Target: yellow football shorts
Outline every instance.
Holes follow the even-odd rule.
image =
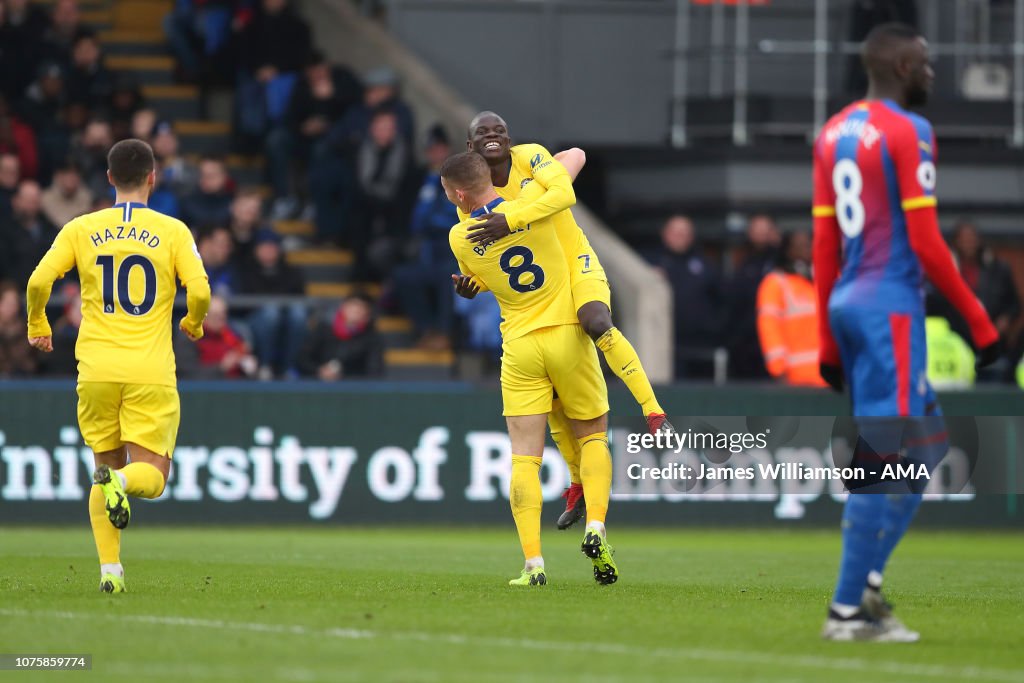
[[[611,308],[610,288],[605,271],[584,232],[573,224],[564,227],[560,225],[557,232],[560,244],[567,257],[570,276],[570,286],[576,311],[585,304],[594,301],[599,301]]]
[[[606,384],[600,367],[595,346],[578,323],[541,328],[504,344],[500,375],[505,416],[515,416],[545,414],[551,411],[554,389],[561,401],[566,415],[572,419],[589,420],[605,414],[609,409]]]
[[[135,443],[157,454],[172,457],[180,421],[180,404],[176,387],[150,384],[128,384],[104,382],[80,382],[77,387],[78,397],[78,419],[81,433],[87,445],[97,452],[116,450],[126,442]]]

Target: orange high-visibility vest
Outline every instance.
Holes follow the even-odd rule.
[[[816,290],[811,280],[797,275],[773,270],[762,280],[757,293],[757,324],[760,342],[767,369],[772,376],[785,378],[786,382],[793,385],[826,386],[819,373],[819,341]]]

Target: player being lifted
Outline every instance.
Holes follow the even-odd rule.
[[[552,408],[553,390],[558,394],[580,455],[579,473],[587,493],[587,524],[581,551],[592,560],[595,580],[602,584],[613,584],[619,577],[604,526],[610,495],[612,467],[607,438],[607,390],[594,347],[577,320],[566,259],[550,219],[535,219],[498,242],[476,245],[465,238],[476,218],[497,211],[520,211],[519,201],[505,202],[494,189],[487,161],[474,151],[451,156],[441,167],[441,181],[447,196],[468,218],[453,227],[448,238],[462,275],[452,275],[458,293],[471,297],[481,290],[492,290],[501,308],[502,359],[501,370],[502,397],[512,450],[510,502],[526,563],[520,577],[509,582],[513,585],[542,585],[547,582],[541,550],[540,529],[542,494],[539,476],[545,438],[545,426]]]
[[[475,244],[493,242],[541,219],[551,218],[567,261],[573,303],[579,323],[605,356],[608,366],[626,385],[642,409],[651,432],[672,430],[634,348],[613,324],[610,307],[610,287],[601,263],[569,209],[576,203],[572,182],[584,163],[582,152],[560,153],[571,172],[539,144],[521,144],[512,147],[507,122],[494,112],[484,111],[475,116],[468,128],[467,148],[483,156],[489,165],[491,181],[498,195],[507,200],[519,199],[518,207],[505,213],[494,212],[472,228],[468,239]],[[556,400],[548,422],[552,437],[569,468],[572,483],[565,493],[566,509],[557,522],[560,529],[568,528],[584,515],[586,503],[579,473],[579,455],[560,401]]]
[[[192,341],[199,340],[210,297],[208,279],[191,234],[185,224],[147,208],[146,202],[155,182],[154,154],[147,143],[132,139],[114,144],[108,155],[108,180],[117,189],[115,206],[76,218],[64,227],[31,276],[27,288],[28,334],[31,345],[45,352],[52,351],[51,330],[44,312],[54,281],[76,266],[81,283],[82,323],[75,351],[78,362],[78,421],[85,443],[94,451],[96,468],[89,500],[89,513],[101,567],[100,591],[112,593],[125,592],[124,572],[120,560],[120,534],[130,521],[129,495],[153,499],[163,492],[178,431],[180,412],[170,325],[178,278],[187,289],[187,313],[179,326]]]
[[[895,455],[903,446],[906,459],[934,465],[946,454],[949,439],[933,391],[927,383],[922,271],[964,317],[979,351],[979,365],[990,363],[998,356],[998,335],[980,303],[962,280],[939,231],[935,194],[935,139],[929,122],[906,109],[925,102],[933,80],[926,41],[910,26],[887,23],[872,30],[862,46],[862,60],[869,78],[868,96],[839,112],[825,125],[814,146],[814,272],[821,315],[820,346],[821,375],[838,392],[848,383],[860,436],[855,453],[875,458]],[[837,586],[822,636],[831,640],[876,640],[912,642],[920,636],[897,621],[881,593],[882,576],[888,559],[908,527],[922,499],[919,486],[905,485],[893,493],[853,493],[848,497],[843,514],[843,550]]]

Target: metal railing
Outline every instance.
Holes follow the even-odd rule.
[[[689,0],[675,0],[675,43],[672,52],[673,69],[669,140],[677,147],[687,146],[698,132],[689,121],[687,109],[693,98],[691,72],[699,61],[706,61],[709,99],[732,99],[732,120],[728,126],[733,144],[740,147],[749,144],[752,138],[749,114],[751,58],[776,56],[813,58],[813,82],[808,84],[807,96],[813,103],[813,120],[807,121],[806,132],[809,140],[827,120],[829,97],[840,93],[829,86],[829,58],[846,58],[860,53],[860,43],[830,39],[830,12],[839,6],[838,0],[814,0],[813,19],[814,31],[811,40],[762,39],[752,43],[750,37],[751,28],[750,5],[742,1],[712,0],[710,5],[697,7]],[[975,10],[978,35],[971,41],[959,34],[953,42],[930,41],[929,47],[932,57],[954,57],[956,77],[962,75],[970,58],[1010,58],[1012,65],[1012,86],[1007,106],[1012,108],[1012,129],[1005,135],[1007,144],[1015,148],[1024,148],[1024,0],[1013,0],[1013,41],[1001,44],[990,43],[991,11],[986,0],[936,0],[927,3],[921,30],[926,34],[938,35],[940,6],[953,6],[955,13],[954,25],[960,34],[969,10]],[[708,46],[703,48],[691,48],[696,12],[706,12]],[[734,34],[731,44],[726,43],[727,15],[732,12]],[[731,90],[727,88],[727,61],[733,65]],[[978,130],[979,137],[987,132]]]

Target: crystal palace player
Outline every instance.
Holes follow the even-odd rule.
[[[75,351],[78,362],[78,420],[83,439],[94,452],[97,467],[89,499],[89,512],[101,568],[100,590],[112,593],[125,592],[124,572],[120,560],[120,535],[131,519],[127,495],[153,499],[160,496],[167,481],[180,418],[170,326],[178,280],[186,287],[188,312],[179,325],[192,341],[203,336],[202,324],[211,299],[208,278],[189,229],[181,222],[147,208],[146,203],[155,181],[155,163],[151,147],[141,140],[125,140],[113,145],[108,155],[108,178],[117,193],[114,207],[81,216],[66,224],[31,276],[27,291],[29,344],[45,352],[52,351],[52,337],[45,310],[53,282],[76,265],[81,284],[83,320]]]
[[[968,321],[981,365],[993,362],[999,351],[998,334],[979,302],[961,279],[939,231],[934,190],[936,147],[930,123],[905,109],[925,102],[933,80],[926,41],[910,26],[887,23],[871,31],[862,48],[862,60],[869,78],[868,95],[831,118],[820,134],[814,147],[814,263],[820,310],[829,310],[821,318],[821,375],[839,392],[848,383],[862,444],[870,430],[871,450],[884,456],[904,448],[905,457],[936,464],[949,446],[936,399],[926,379],[924,315],[921,287],[922,271]],[[918,487],[908,486],[895,494],[854,493],[848,497],[843,516],[843,552],[837,588],[822,635],[829,640],[915,641],[919,637],[896,620],[881,594],[882,574],[889,556],[906,530],[922,498]],[[923,437],[907,441],[910,432]]]

